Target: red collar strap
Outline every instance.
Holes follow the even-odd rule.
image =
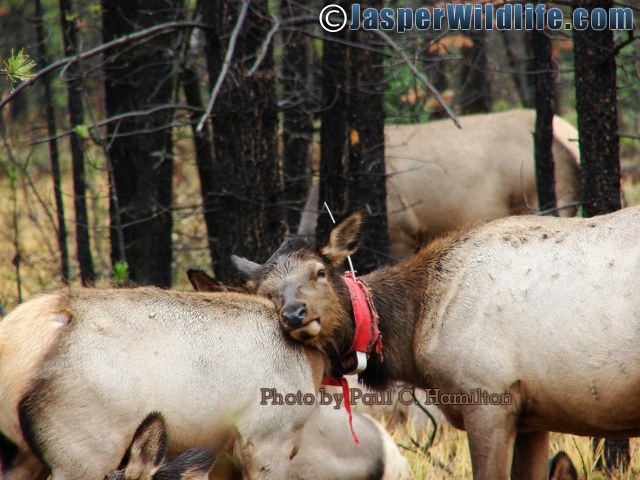
[[[344,370],[343,374],[360,373],[366,369],[368,357],[374,349],[379,358],[383,362],[382,347],[382,336],[378,327],[378,315],[373,305],[370,290],[364,281],[358,278],[351,272],[347,272],[343,278],[348,287],[353,308],[355,325],[354,339],[352,345],[343,355],[341,359]],[[349,387],[347,382],[342,374],[337,378],[324,377],[322,383],[326,385],[341,386],[343,391],[344,404],[348,414],[351,432],[355,442],[359,447],[359,440],[353,429]]]
[[[343,278],[348,287],[353,308],[354,314],[355,328],[354,339],[352,344],[342,358],[344,364],[348,356],[355,351],[357,357],[359,352],[364,360],[356,363],[356,367],[353,371],[348,370],[344,373],[360,373],[367,367],[367,360],[370,354],[374,349],[380,360],[383,361],[382,348],[382,337],[378,327],[378,315],[373,305],[370,289],[362,279],[358,278],[351,272],[347,272]]]
[[[326,385],[342,387],[342,390],[345,408],[348,414],[350,428],[353,439],[357,446],[360,446],[359,440],[353,428],[352,412],[350,405],[350,392],[349,387],[347,381],[343,375],[338,378],[333,378],[326,376],[322,379],[322,384]]]

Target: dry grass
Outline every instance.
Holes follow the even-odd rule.
[[[470,479],[472,475],[470,456],[465,433],[446,424],[439,427],[434,443],[425,453],[416,450],[412,442],[412,438],[424,446],[430,432],[423,432],[417,435],[407,427],[401,427],[393,432],[393,438],[402,449],[409,462],[416,479],[427,480],[460,479]],[[569,455],[579,473],[579,479],[602,480],[608,477],[595,469],[595,460],[601,453],[601,448],[595,457],[591,451],[589,438],[552,433],[550,445],[550,457],[562,449]],[[640,440],[632,439],[631,444],[632,463],[629,472],[617,474],[610,478],[625,480],[640,479],[640,456],[638,452]],[[409,451],[403,447],[413,447]]]
[[[19,303],[17,257],[20,261],[19,279],[22,299],[62,286],[59,275],[59,258],[55,224],[55,204],[46,148],[41,147],[33,148],[17,135],[11,139],[11,155],[0,154],[0,304],[10,311]],[[185,271],[189,268],[209,268],[210,262],[207,247],[205,226],[202,217],[199,180],[193,156],[188,148],[183,152],[183,143],[176,144],[176,167],[174,175],[174,227],[173,231],[174,255],[172,268],[175,288],[190,289]],[[88,146],[86,172],[88,186],[87,203],[90,221],[93,260],[99,286],[109,284],[111,275],[108,209],[109,208],[107,175],[100,151],[96,147]],[[79,284],[79,273],[76,261],[73,194],[73,184],[69,165],[65,162],[62,166],[62,190],[68,236],[72,284]],[[0,138],[0,153],[7,149]],[[66,143],[61,142],[63,159]],[[13,182],[9,170],[14,170]]]

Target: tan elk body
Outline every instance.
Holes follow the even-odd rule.
[[[545,479],[549,431],[601,437],[637,436],[640,432],[640,299],[636,287],[640,272],[640,206],[594,218],[508,217],[437,240],[396,265],[385,267],[362,277],[371,289],[384,345],[384,362],[372,355],[361,378],[372,387],[383,387],[391,380],[401,380],[428,389],[443,400],[439,406],[453,426],[467,431],[475,480]],[[339,357],[351,344],[354,328],[350,301],[340,268],[345,257],[356,250],[362,216],[356,212],[333,229],[327,242],[318,252],[305,249],[279,253],[263,266],[235,257],[238,268],[279,308],[281,326],[294,338],[327,351],[335,372],[339,373]],[[499,403],[470,397],[476,389],[491,395]],[[283,312],[298,312],[297,317]]]
[[[260,388],[276,388],[280,393],[317,392],[324,365],[318,353],[294,345],[280,332],[271,303],[249,295],[184,293],[145,288],[125,290],[66,289],[25,302],[0,323],[0,431],[21,448],[22,466],[5,474],[4,480],[43,478],[47,473],[28,456],[31,448],[51,468],[53,480],[102,480],[104,475],[117,467],[141,418],[151,411],[163,412],[169,431],[169,454],[178,454],[195,445],[213,449],[222,442],[230,428],[237,429],[236,453],[249,478],[285,479],[290,457],[297,447],[300,431],[315,407],[305,405],[261,406]],[[27,433],[25,440],[20,423]]]
[[[409,253],[426,240],[469,223],[475,223],[516,214],[534,213],[538,208],[533,149],[533,139],[535,112],[531,110],[513,110],[505,112],[465,116],[460,118],[462,129],[458,129],[447,119],[420,124],[385,126],[385,156],[387,179],[387,204],[390,250],[395,256]],[[556,196],[560,207],[574,206],[579,197],[579,155],[576,129],[560,117],[555,117],[553,123],[554,135],[552,147],[556,169]],[[302,216],[298,232],[301,236],[314,233],[317,220],[319,188],[317,182],[312,188]],[[560,210],[561,217],[575,215],[575,207]]]
[[[235,293],[210,293],[190,294],[145,288],[124,290],[65,290],[41,296],[20,306],[0,324],[0,431],[21,448],[17,467],[4,473],[4,480],[47,478],[48,471],[32,453],[32,447],[52,469],[53,480],[67,479],[102,480],[105,474],[117,467],[142,416],[152,410],[163,412],[169,434],[168,452],[174,455],[194,446],[212,449],[221,444],[230,428],[237,429],[236,457],[248,478],[297,479],[313,478],[330,480],[378,478],[388,480],[410,479],[408,464],[387,432],[368,415],[356,414],[353,421],[362,446],[354,446],[345,409],[300,405],[262,405],[261,388],[276,389],[280,394],[317,391],[324,366],[320,354],[293,344],[280,330],[272,304],[258,297]],[[20,423],[26,428],[28,440],[24,438]]]

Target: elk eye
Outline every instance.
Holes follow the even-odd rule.
[[[325,269],[322,268],[318,270],[316,276],[317,274],[317,278],[324,278],[326,275]]]

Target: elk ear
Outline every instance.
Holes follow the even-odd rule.
[[[262,265],[259,264],[246,259],[246,258],[235,256],[237,255],[231,255],[231,260],[241,277],[248,282],[253,281],[257,279],[262,268]]]
[[[130,457],[129,462],[125,470],[125,478],[151,478],[165,460],[167,449],[167,437],[166,424],[162,415],[156,411],[148,415],[135,432],[130,449]]]
[[[189,269],[187,272],[188,278],[194,289],[199,292],[219,292],[226,291],[226,288],[215,280],[210,276],[201,270]]]
[[[326,244],[320,248],[320,253],[328,258],[334,266],[338,266],[344,261],[346,257],[353,254],[357,251],[360,238],[360,232],[364,217],[361,211],[354,211],[332,229],[329,235],[329,238]]]
[[[564,451],[559,451],[549,462],[548,479],[553,480],[578,480],[578,473],[570,458]]]
[[[171,469],[171,473],[179,474],[180,480],[208,480],[210,471],[213,465],[215,458],[213,454],[196,448],[191,448],[175,459],[170,462]],[[159,474],[164,473],[162,468]]]

